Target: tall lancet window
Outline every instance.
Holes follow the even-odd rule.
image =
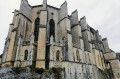
[[[34,41],[38,41],[39,28],[39,25],[40,19],[37,17],[35,21],[35,25],[34,32]]]
[[[29,29],[28,22],[26,22],[26,26],[25,35],[25,40],[29,39],[28,38],[29,32],[30,30]]]
[[[63,37],[62,41],[63,45],[62,49],[63,55],[63,60],[68,60],[68,53],[67,55],[68,51],[68,45],[67,41],[65,37]]]
[[[28,56],[28,50],[25,50],[24,56],[24,60],[27,60]]]
[[[49,23],[50,27],[50,33],[49,40],[52,35],[53,37],[54,42],[55,40],[55,23],[53,19],[51,19]]]

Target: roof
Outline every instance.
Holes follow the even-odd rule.
[[[46,6],[59,10],[61,8],[59,8],[49,5]],[[34,5],[36,6],[32,6],[32,8],[44,6],[42,5]]]
[[[32,8],[39,7],[43,6],[41,5],[34,5],[36,6],[32,6]]]

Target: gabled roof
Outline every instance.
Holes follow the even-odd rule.
[[[59,8],[49,5],[46,6],[59,10],[61,8]],[[44,5],[34,5],[36,6],[32,6],[32,8],[38,7],[42,7]]]

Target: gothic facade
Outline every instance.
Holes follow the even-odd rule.
[[[93,29],[92,27],[88,25],[86,21],[86,17],[82,17],[79,21],[78,15],[78,11],[76,10],[70,15],[68,15],[68,10],[66,1],[58,8],[52,6],[47,4],[47,0],[43,0],[43,4],[41,5],[31,6],[28,2],[27,0],[21,0],[21,2],[20,9],[14,11],[14,15],[12,23],[10,25],[9,31],[7,36],[3,53],[1,61],[1,66],[3,67],[7,65],[15,67],[20,67],[33,66],[37,68],[43,68],[48,69],[54,67],[60,67],[64,69],[64,79],[120,79],[120,67],[119,60],[116,59],[116,55],[114,51],[110,49],[106,38],[102,38],[98,30]]]

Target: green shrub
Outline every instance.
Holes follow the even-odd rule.
[[[48,78],[49,78],[49,75],[46,74],[45,77]]]
[[[35,67],[33,66],[27,66],[30,68],[31,72],[35,72]]]
[[[35,72],[40,73],[38,74],[42,74],[44,71],[44,69],[42,68],[35,68]]]
[[[21,71],[21,67],[14,67],[13,70],[16,74],[19,74]]]
[[[61,75],[62,68],[56,68],[54,67],[49,70],[55,74],[55,78],[57,79],[61,79],[62,76]]]
[[[62,68],[57,68],[53,67],[51,70],[54,72],[52,73],[57,73],[61,72]]]
[[[6,64],[5,63],[5,67],[10,67],[12,65]]]

